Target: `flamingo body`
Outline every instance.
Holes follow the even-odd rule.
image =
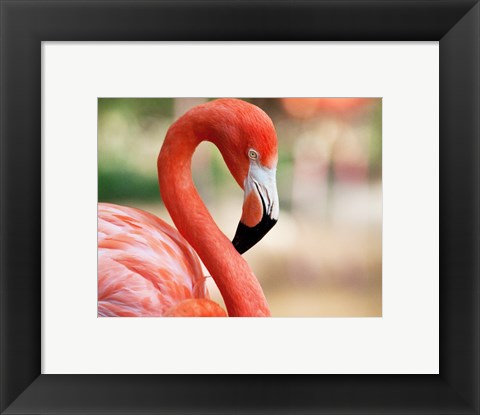
[[[226,315],[222,308],[209,300],[200,263],[194,251],[185,239],[173,228],[162,220],[147,212],[137,209],[110,204],[100,203],[98,207],[98,316],[145,316],[186,315],[193,312],[197,315]]]

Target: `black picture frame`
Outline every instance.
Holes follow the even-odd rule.
[[[1,332],[0,411],[5,414],[116,413],[339,413],[480,414],[479,307],[479,60],[480,8],[478,0],[427,0],[247,1],[58,1],[38,0],[34,1],[1,0],[1,100],[0,104],[1,164],[0,226]],[[41,245],[42,241],[41,186],[41,41],[190,41],[194,40],[267,41],[439,41],[440,53],[440,375],[304,375],[187,376],[180,375],[41,375]]]

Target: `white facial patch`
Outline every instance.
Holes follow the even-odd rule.
[[[252,191],[257,191],[265,204],[266,213],[271,219],[278,220],[279,214],[279,205],[276,181],[276,168],[270,169],[262,166],[255,160],[251,160],[248,174],[244,184],[245,197]]]

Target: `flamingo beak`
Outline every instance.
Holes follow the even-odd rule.
[[[244,184],[245,193],[242,216],[232,242],[237,251],[242,254],[252,247],[264,237],[273,227],[277,223],[279,212],[279,208],[278,195],[276,185],[276,169],[269,169],[256,164],[252,164]]]

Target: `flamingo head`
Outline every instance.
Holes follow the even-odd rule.
[[[272,122],[266,113],[256,106],[241,100],[231,99],[223,99],[210,103],[216,106],[217,111],[225,116],[214,117],[222,123],[216,129],[218,133],[216,143],[230,171],[237,182],[244,191],[244,200],[241,218],[232,242],[237,251],[242,254],[259,242],[277,222],[279,214],[279,205],[276,181],[276,171],[278,156],[276,132]]]

